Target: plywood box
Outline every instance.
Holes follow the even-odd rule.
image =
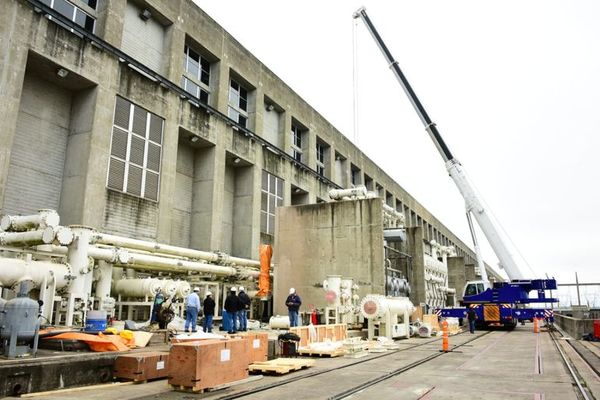
[[[315,325],[303,326],[290,328],[290,332],[297,334],[300,338],[300,347],[304,347],[311,343],[329,341],[341,341],[347,339],[347,324],[331,324],[327,325]],[[311,331],[314,327],[314,333],[311,338]]]
[[[268,361],[268,350],[269,340],[267,332],[243,332],[232,335],[234,337],[239,337],[245,340],[247,344],[249,352],[249,363]]]
[[[114,369],[114,376],[117,378],[128,379],[136,381],[143,381],[167,377],[169,354],[168,352],[146,352],[142,353],[121,355],[115,360]]]
[[[178,343],[171,346],[169,368],[168,375],[169,379],[168,383],[175,386],[181,386],[195,390],[200,390],[215,387],[222,384],[248,378],[249,350],[246,340],[239,338],[233,338],[226,340],[205,340],[197,342]]]

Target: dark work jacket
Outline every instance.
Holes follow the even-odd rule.
[[[286,307],[287,305],[289,311],[298,311],[300,306],[302,303],[300,297],[295,293],[293,293],[288,296],[286,300]]]
[[[241,291],[238,296],[238,297],[240,304],[242,310],[247,310],[250,308],[251,300],[249,296],[243,291]]]
[[[240,304],[240,302],[236,294],[232,293],[230,293],[227,297],[225,301],[224,307],[227,312],[231,313],[239,311],[241,309]]]
[[[203,310],[205,315],[214,315],[215,306],[215,302],[212,298],[207,296],[204,301],[203,304]]]
[[[467,317],[469,321],[473,321],[477,319],[477,315],[475,311],[473,309],[469,309],[467,312]]]

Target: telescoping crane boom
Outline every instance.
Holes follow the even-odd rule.
[[[390,68],[406,94],[422,122],[425,128],[445,163],[446,168],[465,201],[467,214],[473,215],[496,255],[500,263],[505,270],[511,282],[499,282],[494,284],[494,288],[490,288],[486,278],[485,266],[481,265],[483,276],[486,282],[479,290],[477,284],[471,284],[473,291],[465,295],[463,299],[465,305],[483,309],[487,306],[494,306],[499,311],[497,321],[487,320],[513,325],[517,319],[529,319],[535,317],[544,317],[544,310],[522,309],[514,305],[535,302],[551,303],[557,300],[545,297],[545,290],[556,289],[556,281],[552,279],[545,279],[527,280],[499,230],[469,181],[460,162],[455,158],[439,132],[436,125],[429,116],[394,58],[371,21],[364,6],[355,12],[353,16],[362,20],[386,59]],[[462,317],[465,309],[441,309],[442,316],[457,316]],[[538,297],[534,299],[529,299],[529,292],[533,290],[537,291]],[[504,312],[504,320],[500,308],[511,309],[511,313]],[[496,312],[489,313],[495,320]],[[469,289],[468,283],[465,289]],[[510,303],[510,307],[505,306]]]

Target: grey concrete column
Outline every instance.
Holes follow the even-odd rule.
[[[2,129],[0,129],[0,211],[4,204],[4,198],[9,168],[11,151],[16,127],[27,58],[27,52],[28,46],[20,45],[20,40],[29,38],[29,32],[18,32],[18,26],[28,27],[30,23],[17,19],[17,14],[23,15],[18,11],[24,6],[17,2],[3,2],[3,10],[0,14],[0,37],[4,39],[0,41],[0,89],[0,115],[2,115]]]
[[[424,262],[423,235],[423,229],[420,227],[416,227],[412,228],[407,228],[407,244],[408,252],[412,258],[412,277],[410,277],[410,283],[412,291],[410,298],[415,305],[419,305],[421,303],[425,303],[426,299],[425,269]]]
[[[461,302],[463,290],[466,283],[466,274],[464,261],[464,257],[447,257],[448,275],[448,287],[456,289],[456,300]]]
[[[254,215],[261,207],[255,202],[261,198],[254,195],[255,187],[261,187],[255,184],[255,179],[256,175],[254,166],[248,166],[235,169],[235,189],[233,203],[232,255],[247,258],[252,258],[253,248],[258,246],[254,244],[253,236],[253,229]]]

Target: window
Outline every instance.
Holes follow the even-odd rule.
[[[372,178],[365,174],[364,177],[365,186],[368,191],[373,191],[374,186],[374,182]]]
[[[298,162],[302,162],[302,131],[300,127],[292,122],[291,131],[291,149],[293,158]]]
[[[86,30],[93,33],[95,29],[95,18],[91,16],[75,5],[65,0],[42,0],[42,2],[59,13],[77,24]],[[90,7],[95,9],[97,1],[93,0],[82,1],[90,6]],[[73,32],[73,30],[57,21],[54,22]],[[50,15],[48,18],[53,19]]]
[[[352,164],[351,165],[351,181],[352,185],[356,186],[361,184],[361,170],[356,166]]]
[[[115,109],[107,183],[108,188],[158,202],[163,127],[164,120],[156,115],[145,110],[120,97],[117,97]]]
[[[275,220],[275,208],[283,205],[283,180],[263,170],[262,177],[261,200],[261,232],[271,235],[274,235]]]
[[[184,73],[181,85],[186,91],[200,99],[201,102],[208,104],[210,91],[210,62],[192,49],[187,44],[184,49]]]
[[[326,149],[324,144],[317,141],[316,146],[316,167],[317,173],[321,176],[325,176],[325,153]]]
[[[248,117],[248,91],[238,83],[233,78],[230,82],[228,116],[245,128],[247,123]]]

